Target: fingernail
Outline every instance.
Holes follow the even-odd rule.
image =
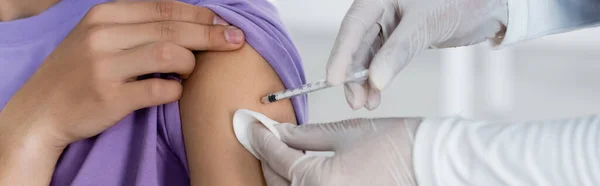
[[[225,31],[225,38],[229,43],[234,44],[241,44],[244,40],[243,32],[239,29],[235,27],[228,27]]]
[[[374,84],[374,88],[381,91],[386,87],[387,83],[388,82],[387,77],[383,77],[379,75],[373,75],[373,77],[368,78],[371,79],[370,82],[373,86]]]
[[[373,89],[369,89],[369,94],[367,98],[367,103],[365,104],[365,108],[371,111],[376,109],[380,105],[380,101],[381,97],[379,92],[377,90]]]
[[[345,86],[345,90],[347,101],[350,106],[353,110],[357,110],[361,108],[365,103],[366,100],[363,99],[365,95],[361,92],[362,88],[360,84],[346,84]]]
[[[214,16],[213,23],[215,25],[225,25],[225,26],[229,25],[229,23],[225,21],[225,20],[218,16]]]
[[[346,100],[348,104],[353,110],[357,110],[354,105],[354,97],[355,99],[353,92],[349,89],[345,89]]]
[[[387,85],[394,76],[393,71],[393,67],[389,66],[389,65],[384,63],[383,67],[380,62],[377,64],[372,64],[369,69],[369,76],[368,80],[371,87],[381,92]]]

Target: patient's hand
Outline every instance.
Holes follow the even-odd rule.
[[[154,2],[115,2],[100,4],[93,7],[77,25],[43,62],[34,74],[9,101],[0,113],[0,185],[47,185],[50,181],[56,162],[64,148],[72,142],[99,134],[135,110],[176,101],[181,95],[182,87],[179,81],[159,78],[137,79],[141,75],[159,73],[175,73],[187,78],[195,67],[194,54],[190,50],[228,51],[238,49],[242,46],[244,39],[240,30],[234,31],[229,26],[214,25],[216,18],[213,12],[205,8],[174,1],[156,1]],[[232,30],[235,34],[229,34]]]

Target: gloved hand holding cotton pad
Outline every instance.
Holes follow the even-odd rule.
[[[233,120],[233,126],[234,132],[238,141],[250,152],[258,159],[260,159],[257,153],[253,148],[250,141],[251,135],[250,136],[251,130],[250,126],[254,123],[261,123],[269,130],[278,138],[280,138],[280,135],[273,125],[279,124],[279,122],[275,121],[260,113],[245,109],[239,109],[234,113]]]

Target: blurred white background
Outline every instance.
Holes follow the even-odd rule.
[[[383,94],[382,103],[379,109],[370,112],[366,110],[352,111],[347,105],[341,87],[309,94],[309,114],[310,122],[332,121],[354,117],[397,116],[439,116],[458,115],[469,118],[482,119],[508,119],[513,120],[561,118],[596,113],[600,113],[600,40],[600,29],[588,29],[566,34],[545,37],[534,41],[529,41],[501,50],[491,51],[487,45],[454,49],[427,51],[418,56],[395,80]],[[326,63],[341,21],[352,0],[277,0],[275,3],[303,58],[308,82],[324,78]]]

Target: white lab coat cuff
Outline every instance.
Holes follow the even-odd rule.
[[[517,185],[600,185],[600,164],[596,157],[600,157],[600,150],[598,144],[600,133],[600,115],[559,120],[520,122],[492,121],[475,121],[456,117],[452,118],[430,118],[423,121],[417,130],[413,152],[413,162],[416,180],[419,185],[433,186],[438,185],[484,185],[488,186]]]
[[[600,3],[596,1],[570,1],[567,3],[560,0],[507,0],[508,13],[507,30],[503,40],[498,47],[504,47],[522,41],[534,39],[542,36],[566,32],[578,29],[593,27],[600,25]]]
[[[439,137],[443,137],[445,135],[438,135],[441,133],[447,133],[449,128],[442,126],[455,123],[461,119],[457,117],[450,118],[427,118],[421,122],[417,131],[416,134],[413,152],[413,164],[418,185],[436,185],[436,172],[439,172],[436,167],[438,158],[434,158],[439,156],[434,149],[439,149]]]
[[[505,34],[504,38],[498,47],[500,48],[528,39],[528,33],[529,11],[529,1],[525,0],[507,0],[508,13],[507,30]]]

